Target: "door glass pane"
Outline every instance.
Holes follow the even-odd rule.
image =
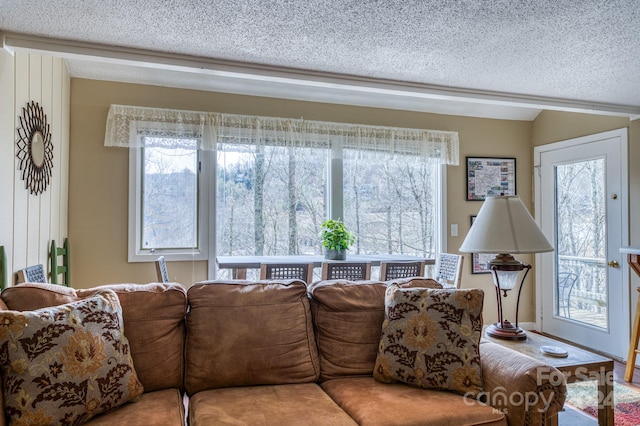
[[[605,184],[604,180],[605,164],[604,158],[565,164],[556,166],[556,242],[556,285],[555,312],[557,316],[588,324],[600,328],[608,329],[608,291],[606,257],[606,221]]]

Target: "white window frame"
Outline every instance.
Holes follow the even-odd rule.
[[[142,235],[142,184],[143,162],[143,148],[129,148],[129,197],[128,220],[128,262],[148,262],[153,261],[162,255],[169,261],[185,261],[208,260],[210,251],[209,234],[209,187],[212,153],[198,150],[199,159],[197,183],[198,211],[198,247],[194,249],[142,249],[141,241]],[[141,137],[136,134],[130,137]]]

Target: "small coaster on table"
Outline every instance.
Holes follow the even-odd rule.
[[[543,354],[555,357],[567,357],[568,355],[568,351],[560,347],[556,346],[549,346],[545,345],[540,347],[540,350]]]

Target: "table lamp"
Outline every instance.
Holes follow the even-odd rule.
[[[518,326],[518,311],[521,289],[531,265],[526,265],[514,258],[512,254],[549,252],[554,250],[518,196],[487,197],[476,218],[459,251],[473,253],[499,253],[487,264],[493,276],[497,296],[498,312],[498,322],[487,327],[486,334],[493,337],[511,340],[522,340],[527,338],[524,330]],[[502,296],[507,297],[507,292],[515,288],[518,283],[518,275],[522,275],[519,284],[516,306],[515,325],[504,318]]]

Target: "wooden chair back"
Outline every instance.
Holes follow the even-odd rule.
[[[260,270],[260,280],[280,279],[284,280],[289,279],[300,279],[309,285],[313,280],[313,273],[314,263],[308,263],[302,264],[294,263],[262,263]]]
[[[368,280],[370,279],[371,271],[371,262],[359,262],[338,261],[334,262],[323,262],[322,267],[322,280],[331,280],[342,279],[351,281]]]
[[[157,277],[157,281],[159,282],[166,283],[170,282],[166,265],[166,262],[164,256],[161,256],[156,259],[155,264]]]
[[[435,279],[446,288],[460,288],[461,282],[462,268],[464,257],[461,255],[446,253],[440,253],[436,265],[436,275]]]
[[[50,261],[51,283],[59,284],[58,280],[60,274],[62,274],[62,281],[60,284],[63,284],[68,287],[70,286],[70,255],[68,238],[65,238],[62,247],[57,247],[55,240],[52,240],[50,250]],[[62,256],[62,264],[58,264],[59,256]]]
[[[404,262],[389,262],[383,261],[380,265],[380,280],[383,281],[412,277],[424,277],[426,261]]]

